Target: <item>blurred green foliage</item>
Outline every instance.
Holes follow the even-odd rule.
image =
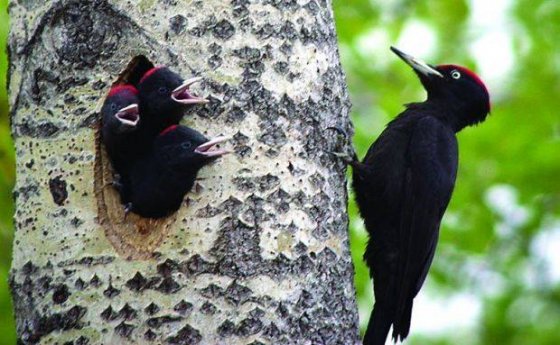
[[[471,295],[481,308],[468,328],[452,327],[430,333],[415,329],[418,319],[413,319],[410,344],[560,344],[560,283],[550,273],[553,268],[542,252],[543,244],[560,232],[560,115],[558,110],[560,91],[560,51],[557,40],[560,35],[560,2],[552,0],[498,0],[509,4],[505,31],[511,36],[513,63],[507,74],[490,86],[494,109],[487,121],[478,127],[464,130],[460,135],[460,167],[456,190],[444,222],[435,261],[423,293],[446,301],[459,294]],[[473,4],[481,1],[445,0],[416,1],[412,0],[334,0],[335,12],[342,62],[346,71],[353,105],[352,119],[355,127],[354,143],[361,158],[389,120],[401,111],[403,103],[422,100],[423,92],[413,73],[388,50],[388,45],[398,43],[411,22],[420,23],[434,32],[435,44],[430,56],[421,56],[432,63],[453,62],[477,69],[476,49],[471,49],[473,42],[491,34],[473,18]],[[0,59],[0,190],[0,344],[15,344],[14,324],[7,282],[11,251],[13,206],[11,192],[14,181],[14,149],[10,138],[5,76],[7,68],[6,54],[3,49]],[[356,286],[363,324],[367,319],[372,302],[371,283],[361,257],[367,240],[355,204],[350,202],[352,251],[356,270]],[[4,47],[8,29],[7,0],[0,0],[0,46]],[[496,203],[494,195],[505,195],[505,206]],[[483,49],[499,49],[501,45],[487,46]],[[424,38],[420,30],[416,38],[421,42]],[[429,308],[420,315],[431,317]],[[555,247],[548,251],[560,252],[560,248]],[[408,52],[406,46],[399,47]]]
[[[15,323],[13,317],[11,299],[8,284],[8,276],[11,260],[13,232],[12,218],[14,210],[12,195],[12,190],[15,177],[15,154],[11,138],[9,126],[8,107],[6,84],[7,62],[7,55],[5,49],[9,26],[7,10],[8,0],[0,0],[0,345],[10,345],[15,344],[16,340],[15,331]]]

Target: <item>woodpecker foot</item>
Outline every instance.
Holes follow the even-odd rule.
[[[113,177],[113,181],[108,184],[112,185],[117,191],[121,192],[124,186],[123,182],[122,184],[122,179],[121,175],[117,174],[114,174]]]
[[[118,175],[114,175],[113,177],[113,181],[107,182],[103,185],[103,188],[106,188],[110,186],[116,189],[120,192],[120,188],[122,188],[122,184],[120,181],[120,176]]]
[[[110,184],[120,193],[123,190],[124,186],[120,181],[114,181]]]
[[[331,129],[336,131],[343,135],[346,138],[344,139],[348,139],[348,133],[341,127],[337,125],[338,126],[330,126],[325,129]]]
[[[338,152],[328,151],[326,152],[342,160],[345,164],[350,165],[351,165],[356,162],[356,161],[355,157],[352,156],[356,154],[354,152],[353,155],[350,155],[346,153]]]
[[[349,141],[349,137],[348,134],[342,127],[338,126],[332,126],[325,128],[334,130],[342,135],[348,143],[347,145],[350,146],[351,152],[352,153],[344,153],[340,152],[328,151],[327,152],[341,159],[345,164],[352,165],[358,162],[357,154]]]
[[[125,218],[131,211],[132,213],[133,207],[133,206],[131,202],[128,203],[123,206],[123,207]]]

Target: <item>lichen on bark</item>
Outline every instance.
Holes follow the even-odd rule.
[[[12,129],[17,150],[16,231],[11,280],[20,343],[27,344],[354,344],[358,337],[352,266],[348,247],[345,176],[342,164],[326,152],[342,144],[336,132],[325,129],[334,125],[350,131],[345,80],[339,62],[330,1],[309,0],[145,1],[134,7],[127,1],[41,1],[25,0],[10,3],[10,102],[12,109]],[[228,134],[233,153],[201,171],[203,189],[178,211],[165,237],[148,258],[129,260],[109,242],[99,218],[95,192],[96,129],[99,106],[111,83],[133,56],[144,55],[155,63],[169,65],[186,77],[200,75],[205,81],[196,92],[211,99],[207,106],[190,110],[183,122],[209,135]]]

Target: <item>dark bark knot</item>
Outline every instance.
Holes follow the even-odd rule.
[[[49,180],[49,185],[50,191],[54,201],[57,205],[62,206],[68,197],[67,184],[62,178],[62,176],[58,176]]]
[[[57,331],[65,331],[73,329],[79,329],[83,327],[81,320],[86,313],[87,309],[85,307],[75,306],[66,311],[49,315],[38,315],[30,321],[33,325],[33,327],[24,329],[21,333],[21,342],[27,344],[35,344],[40,342],[43,337]]]
[[[178,332],[175,336],[172,336],[167,339],[167,342],[172,345],[192,345],[200,343],[202,339],[202,336],[198,330],[194,328],[187,324],[180,330]]]
[[[56,52],[60,59],[73,63],[77,68],[89,68],[94,66],[101,60],[112,56],[119,44],[122,33],[121,15],[116,15],[115,10],[105,1],[99,0],[90,2],[80,1],[70,1],[55,17],[52,24],[54,37],[59,37],[54,41]]]
[[[60,304],[65,302],[71,294],[70,293],[68,287],[64,284],[62,284],[57,287],[56,288],[53,293],[53,302],[56,304]]]

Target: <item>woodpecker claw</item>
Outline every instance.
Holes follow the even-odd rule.
[[[350,165],[356,161],[352,156],[346,153],[337,152],[331,151],[325,151],[328,153],[336,157],[341,159],[344,163]]]
[[[335,126],[330,126],[325,128],[328,129],[332,129],[338,132],[343,135],[347,140],[348,138],[348,133],[341,127],[337,125]]]
[[[352,151],[351,154],[332,151],[327,151],[327,153],[331,154],[341,159],[347,164],[351,165],[359,161],[359,160],[355,151],[351,146],[350,142],[348,145],[350,146]],[[348,140],[349,138],[348,134],[342,127],[338,126],[331,126],[326,128],[327,129],[332,129],[340,133]]]
[[[123,189],[124,185],[121,181],[121,179],[119,175],[116,175],[113,181],[109,183],[116,189],[116,190],[120,192]]]
[[[126,204],[125,204],[123,208],[125,217],[131,212],[132,212],[133,208],[133,206],[131,202],[130,202]]]

